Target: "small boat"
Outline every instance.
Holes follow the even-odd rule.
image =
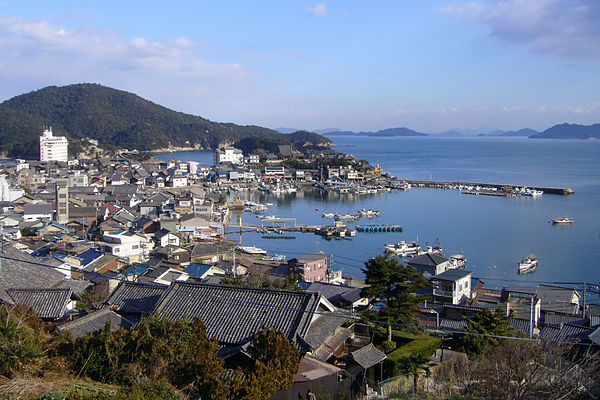
[[[527,254],[519,263],[519,273],[523,273],[531,271],[536,268],[538,264],[538,260],[536,256],[533,254]]]
[[[466,259],[464,255],[462,254],[452,254],[449,259],[449,263],[452,267],[453,268],[464,268],[466,264]]]
[[[249,254],[257,254],[266,255],[267,253],[267,251],[257,247],[253,246],[241,246],[236,248],[243,252]]]
[[[552,224],[570,224],[574,223],[574,220],[572,218],[566,217],[562,217],[560,218],[554,218],[551,220]]]

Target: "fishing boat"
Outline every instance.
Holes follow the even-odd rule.
[[[537,267],[538,263],[538,261],[537,257],[533,254],[527,254],[519,263],[519,273],[525,273],[531,271]]]
[[[552,224],[570,224],[574,223],[574,220],[572,218],[566,217],[562,217],[560,218],[554,218],[551,220]]]
[[[266,255],[267,253],[267,251],[263,249],[253,246],[241,246],[236,248],[245,253],[250,254],[256,254]]]
[[[387,252],[407,254],[412,253],[417,253],[420,249],[418,242],[414,241],[402,241],[392,244],[386,244],[384,245]]]

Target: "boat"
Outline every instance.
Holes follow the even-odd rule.
[[[554,218],[551,220],[552,224],[570,224],[574,223],[574,220],[572,218],[566,217],[562,217],[560,218]]]
[[[519,263],[519,273],[523,273],[531,271],[537,267],[538,261],[537,257],[533,254],[527,254]]]
[[[450,264],[452,268],[464,268],[467,260],[463,254],[454,254],[450,256],[449,260],[449,264]]]
[[[418,242],[414,241],[402,241],[392,244],[386,244],[384,245],[387,252],[407,254],[412,253],[417,253],[420,249]]]
[[[236,248],[243,252],[249,254],[257,254],[266,255],[267,253],[267,251],[257,247],[253,246],[240,246]]]

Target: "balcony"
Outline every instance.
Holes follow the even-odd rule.
[[[450,291],[439,289],[434,288],[433,291],[433,295],[435,296],[439,296],[453,298],[454,295],[452,291]]]

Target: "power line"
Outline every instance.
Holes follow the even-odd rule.
[[[554,340],[525,338],[510,336],[494,335],[471,332],[433,328],[368,319],[352,317],[342,314],[338,314],[314,310],[314,311],[285,306],[270,304],[239,299],[227,298],[220,296],[202,294],[203,296],[222,301],[230,301],[283,310],[314,314],[328,317],[348,319],[353,319],[363,323],[370,323],[375,325],[392,326],[436,333],[448,333],[502,339],[522,341],[535,341],[566,345],[591,346],[596,345],[593,343],[587,343],[560,341]],[[186,290],[163,285],[141,282],[134,282],[118,277],[109,277],[102,273],[89,271],[88,274],[99,276],[132,284],[176,291],[189,294],[196,294],[196,293]],[[13,261],[26,263],[52,269],[68,271],[73,272],[72,268],[61,267],[33,261],[26,260],[0,255],[0,258]],[[141,313],[145,313],[138,307],[136,307]]]

